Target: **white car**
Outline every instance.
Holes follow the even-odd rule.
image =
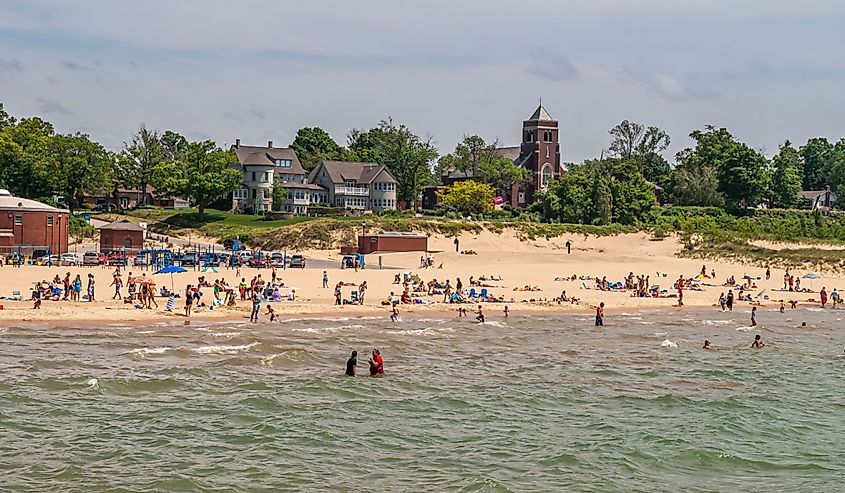
[[[43,264],[46,265],[58,266],[61,265],[61,257],[58,255],[52,255],[48,256],[41,259]]]
[[[60,264],[62,266],[76,266],[81,265],[81,259],[77,254],[73,253],[66,253],[61,255]]]

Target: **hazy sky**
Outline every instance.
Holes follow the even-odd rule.
[[[549,112],[560,121],[564,161],[578,161],[598,155],[607,144],[607,130],[624,118],[660,126],[672,136],[671,153],[689,144],[688,133],[707,124],[725,126],[746,142],[771,154],[785,138],[800,144],[811,136],[845,137],[845,1],[649,0],[541,1],[525,0],[365,0],[233,1],[211,0],[77,1],[0,0],[0,99],[15,116],[42,115],[63,132],[82,130],[109,147],[119,147],[143,121],[152,128],[177,130],[192,139],[211,138],[223,146],[239,138],[246,144],[289,144],[300,126],[322,126],[342,145],[350,128],[368,128],[389,115],[421,135],[432,135],[442,153],[449,152],[464,133],[473,133],[508,144],[519,144],[521,122],[533,112],[540,96]]]

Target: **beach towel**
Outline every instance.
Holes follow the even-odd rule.
[[[167,301],[166,306],[166,310],[172,312],[175,306],[175,298],[174,296],[170,296]]]

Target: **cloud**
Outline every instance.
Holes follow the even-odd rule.
[[[0,59],[0,80],[9,80],[23,72],[23,68],[19,61],[13,57],[9,59]]]
[[[69,109],[59,102],[53,99],[42,97],[38,97],[36,100],[36,104],[41,112],[47,114],[51,114],[74,115],[73,111]]]
[[[549,55],[536,50],[531,53],[532,63],[526,71],[529,74],[555,82],[566,82],[580,79],[580,74],[577,68],[566,56],[560,55]]]
[[[708,99],[714,98],[720,95],[713,89],[705,87],[691,78],[681,78],[660,71],[629,67],[622,70],[619,74],[619,80],[630,85],[643,87],[657,95],[670,100],[677,101]]]
[[[91,70],[90,67],[71,61],[63,61],[62,64],[65,67],[71,70],[76,71],[83,72]]]

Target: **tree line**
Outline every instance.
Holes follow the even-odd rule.
[[[671,141],[665,131],[625,120],[610,130],[609,145],[599,158],[568,165],[568,172],[549,186],[532,207],[547,220],[591,224],[617,223],[632,224],[644,220],[655,206],[655,185],[661,188],[663,201],[678,205],[715,206],[731,210],[760,206],[787,208],[799,205],[798,191],[831,187],[840,194],[845,194],[845,138],[833,143],[824,138],[814,138],[797,148],[787,140],[771,159],[734,137],[727,129],[709,126],[689,134],[696,144],[677,153],[672,165],[663,156]],[[142,125],[118,151],[109,150],[83,133],[58,134],[51,123],[38,117],[17,119],[6,112],[0,102],[0,186],[19,196],[47,200],[58,196],[73,211],[82,205],[83,194],[111,193],[118,187],[144,190],[151,184],[159,195],[174,195],[189,198],[202,214],[216,199],[242,186],[242,175],[227,166],[237,160],[230,149],[223,149],[211,141],[190,141],[176,132],[151,130]],[[320,127],[301,127],[291,144],[307,172],[323,160],[371,162],[386,165],[398,182],[397,198],[412,208],[426,185],[439,184],[443,172],[459,172],[491,187],[494,194],[506,194],[514,184],[527,180],[529,172],[502,154],[498,141],[487,142],[478,135],[465,135],[453,152],[440,156],[431,137],[421,137],[406,126],[387,119],[368,129],[351,129],[343,147]],[[485,198],[491,189],[483,188]],[[141,206],[147,197],[141,194]]]

